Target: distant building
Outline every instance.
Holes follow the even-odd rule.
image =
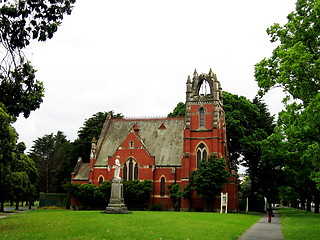
[[[183,189],[189,182],[190,173],[196,170],[202,160],[207,160],[211,154],[216,154],[219,158],[223,157],[228,161],[226,138],[225,116],[223,108],[222,91],[220,84],[211,68],[209,74],[197,74],[195,69],[192,81],[189,75],[186,85],[186,117],[138,119],[113,119],[109,115],[106,120],[97,143],[93,140],[90,161],[90,163],[83,163],[79,160],[72,175],[72,183],[90,183],[98,185],[107,180],[113,180],[116,156],[120,156],[121,170],[120,177],[126,180],[153,180],[153,190],[151,196],[150,205],[159,204],[167,208],[173,208],[173,201],[169,196],[167,186],[173,183],[180,184]],[[230,182],[223,187],[222,192],[228,193],[228,210],[234,212],[238,211],[237,174],[236,169],[229,169],[233,176],[230,178]],[[204,209],[204,200],[193,192],[190,200],[182,199],[181,210]],[[218,196],[215,205],[215,209],[220,209],[220,201]]]

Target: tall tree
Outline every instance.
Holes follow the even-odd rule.
[[[56,192],[61,189],[62,183],[58,181],[58,177],[62,167],[62,164],[66,156],[66,150],[70,143],[62,132],[58,131],[55,136],[52,134],[46,135],[34,141],[34,145],[32,146],[31,151],[29,155],[34,161],[39,172],[39,190],[42,192]]]
[[[5,107],[0,101],[0,200],[1,204],[0,207],[0,211],[4,211],[4,201],[8,199],[8,186],[7,182],[9,181],[10,164],[14,161],[14,150],[17,139],[17,134],[14,129],[11,125],[13,118],[5,111]]]
[[[320,76],[320,51],[319,47],[320,43],[320,3],[316,0],[298,0],[296,4],[296,10],[288,15],[288,22],[283,26],[277,23],[267,29],[267,33],[271,36],[271,42],[276,42],[281,43],[273,50],[271,58],[265,58],[256,65],[255,74],[256,79],[260,88],[260,93],[263,94],[274,87],[282,87],[287,94],[287,97],[291,99],[300,99],[305,106],[312,101],[315,96],[319,94],[320,86],[319,78]]]
[[[11,166],[11,171],[10,175],[11,179],[12,196],[10,200],[15,201],[16,203],[16,210],[18,210],[19,201],[26,201],[29,203],[29,207],[31,207],[31,203],[35,201],[38,196],[37,186],[38,180],[38,172],[35,166],[34,161],[25,154],[26,147],[24,143],[17,143],[15,150],[15,160]]]
[[[284,100],[286,108],[279,116],[277,135],[271,137],[265,143],[265,151],[270,151],[267,146],[274,146],[273,141],[276,140],[280,143],[277,152],[282,159],[282,168],[286,171],[290,171],[292,176],[297,176],[295,183],[293,187],[300,193],[300,199],[314,197],[318,201],[319,192],[312,186],[318,182],[317,176],[320,171],[318,163],[318,158],[320,138],[319,131],[319,118],[318,120],[320,105],[320,51],[319,47],[320,43],[320,2],[316,0],[298,0],[296,4],[296,9],[288,15],[288,21],[285,25],[275,24],[266,31],[271,37],[271,42],[278,42],[279,44],[273,51],[270,58],[265,58],[256,65],[255,70],[255,76],[260,88],[260,94],[262,95],[275,87],[282,87],[287,96]],[[307,186],[309,188],[302,187],[302,185]],[[268,158],[268,154],[263,154]]]
[[[23,143],[16,144],[17,137],[16,133],[10,124],[10,116],[0,111],[0,149],[0,200],[1,202],[0,211],[4,211],[4,201],[8,201],[8,200],[16,202],[16,208],[17,210],[19,201],[28,201],[29,203],[34,201],[37,195],[36,186],[38,177],[38,173],[32,160],[24,153],[25,149],[25,144]]]

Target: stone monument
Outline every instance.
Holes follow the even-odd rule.
[[[121,214],[132,213],[128,211],[127,212],[127,208],[124,203],[123,192],[123,183],[121,178],[120,177],[120,166],[119,156],[117,156],[115,162],[115,168],[114,177],[112,181],[111,191],[111,195],[109,203],[105,211],[101,212],[104,213],[117,214]]]

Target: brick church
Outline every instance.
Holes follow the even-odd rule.
[[[182,189],[188,184],[191,172],[197,170],[200,161],[208,159],[211,154],[215,154],[220,158],[224,158],[232,175],[230,182],[225,185],[221,191],[228,194],[228,212],[237,212],[238,208],[237,181],[237,167],[232,168],[228,161],[228,154],[226,140],[226,129],[221,85],[216,76],[211,70],[208,74],[198,74],[195,69],[192,80],[189,75],[186,84],[186,113],[185,117],[139,119],[113,119],[110,115],[106,119],[98,141],[93,140],[90,158],[90,163],[83,163],[79,160],[72,174],[72,183],[91,183],[98,186],[104,181],[114,179],[115,159],[119,155],[121,167],[120,177],[125,180],[153,180],[153,190],[151,194],[150,205],[159,204],[168,209],[173,209],[173,201],[167,193],[169,184],[175,183],[180,184]],[[181,199],[181,210],[187,211],[204,208],[204,200],[194,192],[189,200]],[[218,196],[215,205],[215,209],[220,209],[220,200]]]

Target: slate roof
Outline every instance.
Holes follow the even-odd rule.
[[[89,180],[89,174],[90,168],[89,163],[80,163],[77,170],[76,170],[75,174],[76,174],[74,178],[72,179],[76,181],[78,180],[79,182],[80,180],[84,181]]]
[[[143,143],[150,155],[155,157],[155,165],[181,165],[181,161],[183,154],[183,142],[185,123],[184,117],[181,118],[146,119],[110,119],[101,132],[106,134],[99,137],[103,139],[98,147],[100,150],[97,156],[97,160],[95,166],[106,166],[108,163],[108,157],[113,156],[119,147],[133,128],[134,126],[139,128],[138,134]]]

